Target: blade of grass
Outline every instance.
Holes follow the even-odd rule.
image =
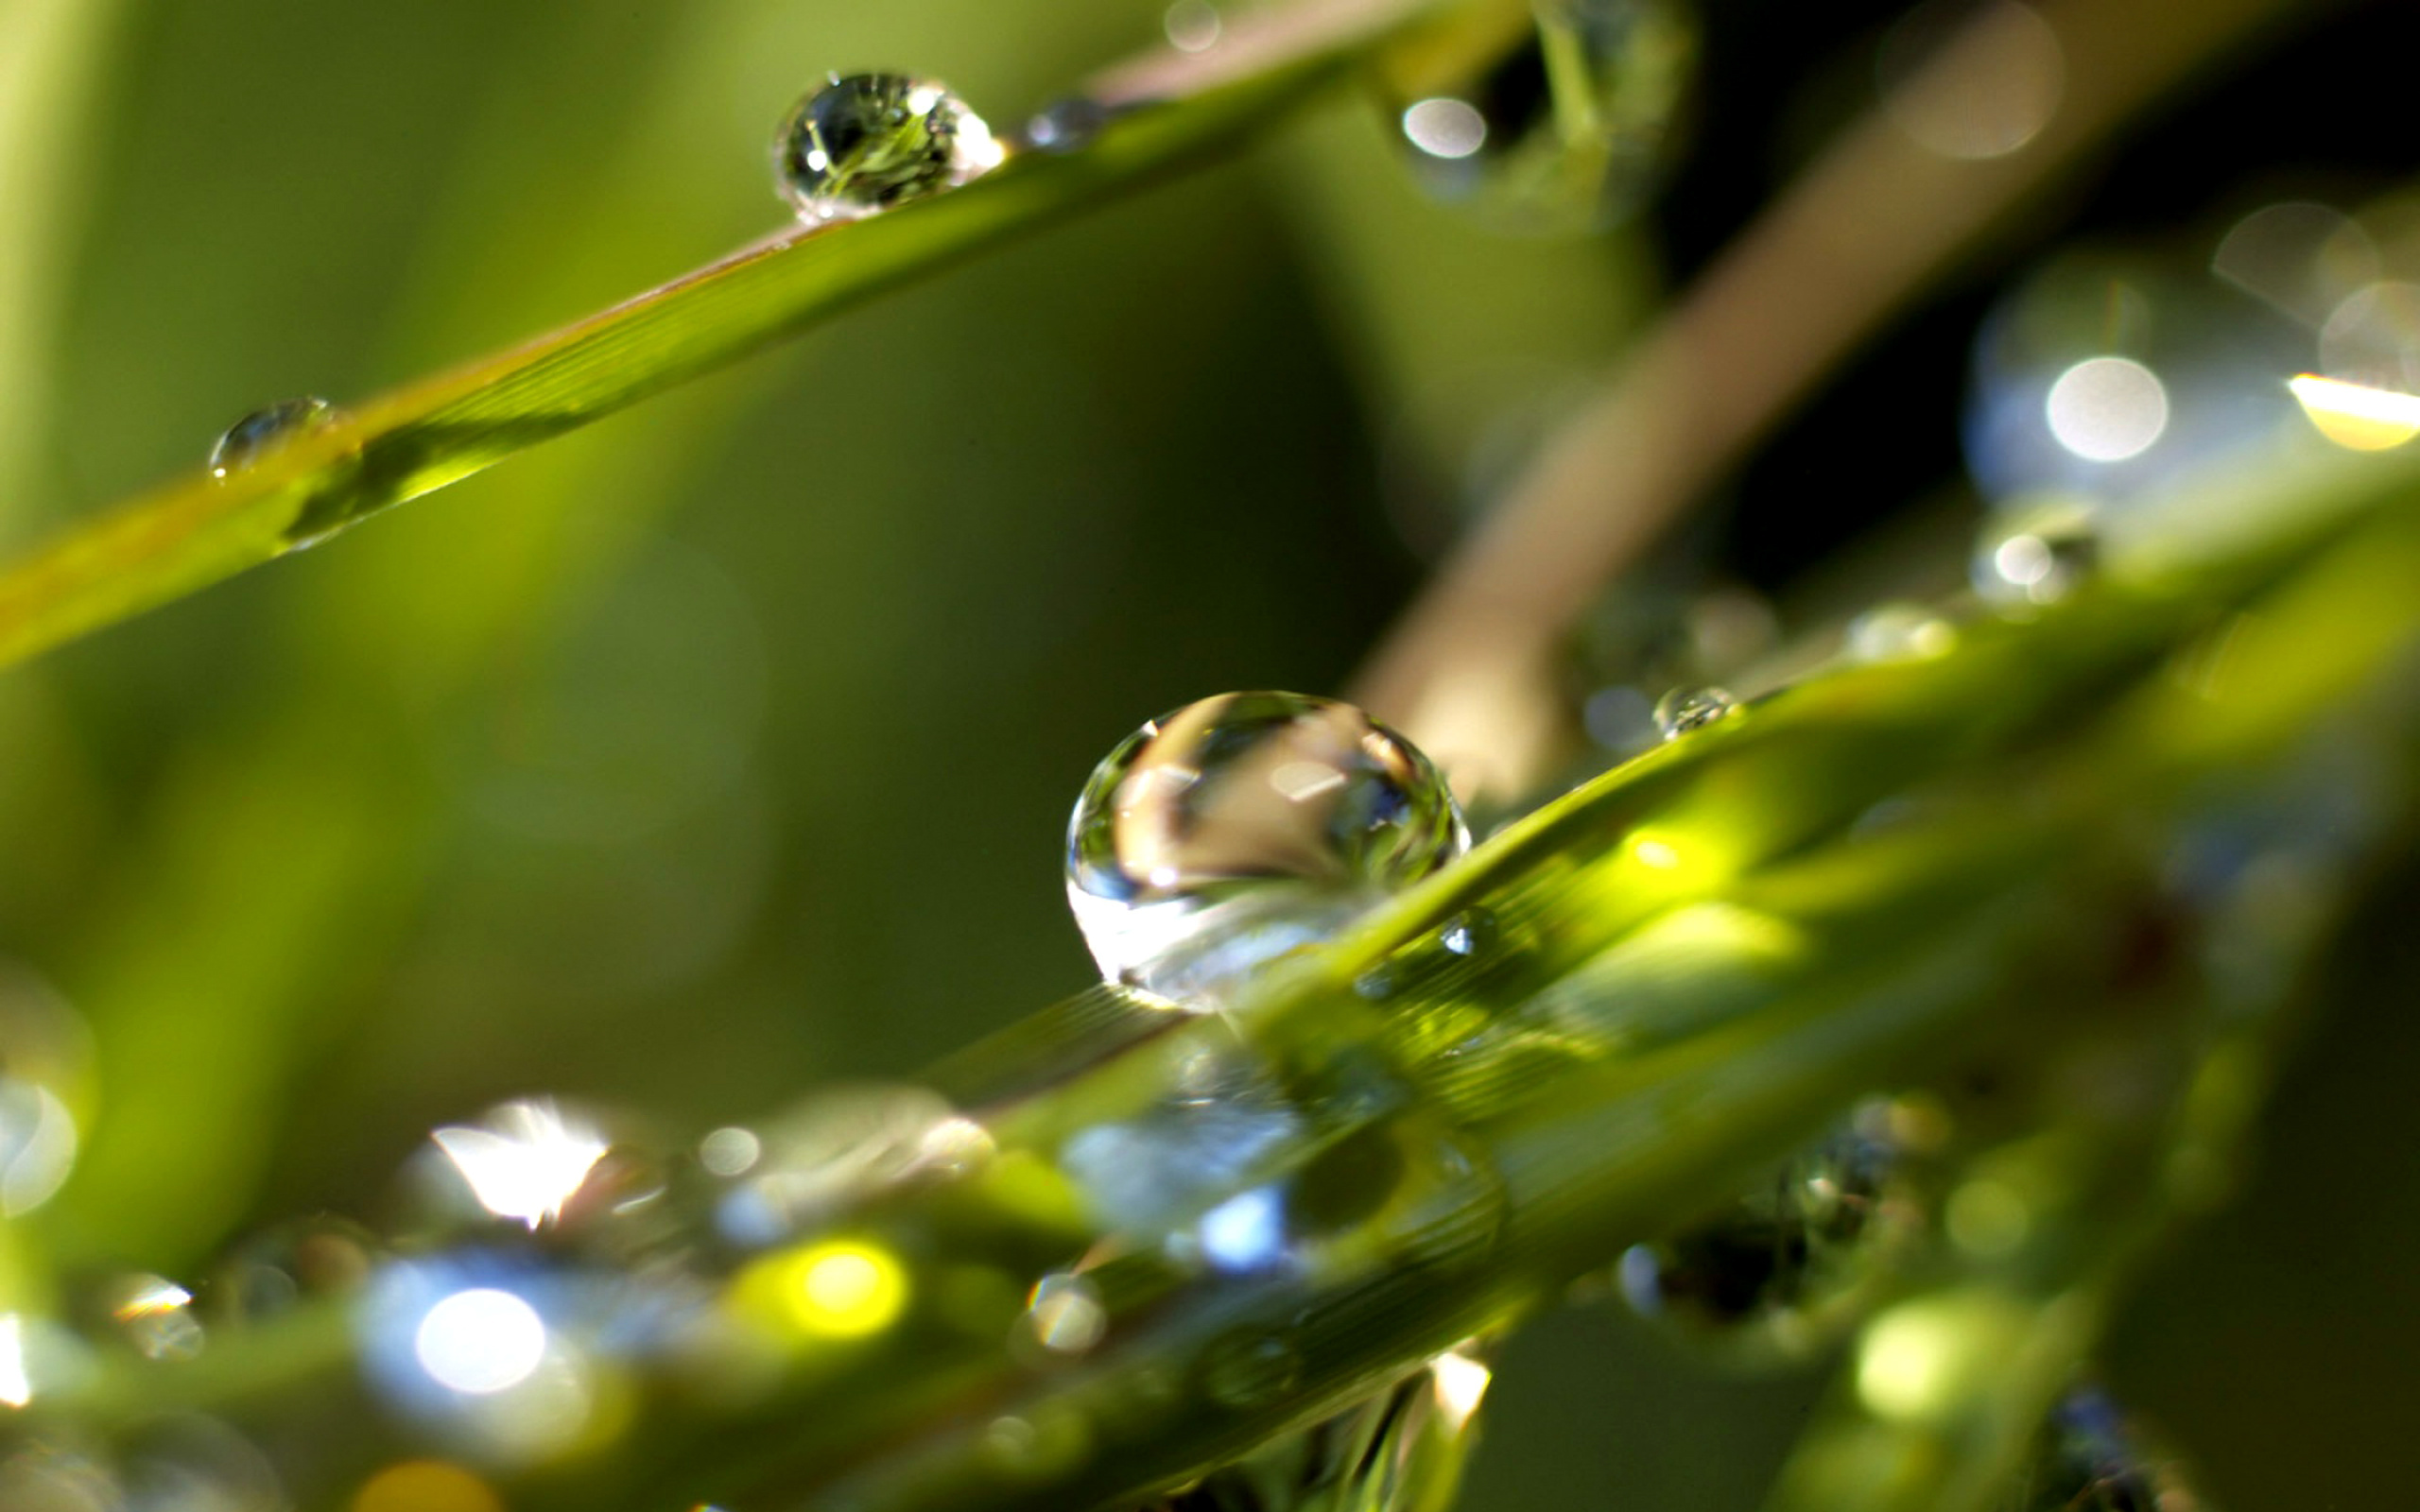
[[[1003,168],[963,188],[858,221],[786,229],[691,274],[512,350],[363,404],[342,419],[220,480],[199,472],[119,507],[0,573],[0,665],[13,662],[315,541],[370,514],[449,483],[785,338],[868,297],[1236,146],[1283,117],[1288,108],[1439,6],[1437,0],[1330,0],[1280,15],[1203,56],[1153,58],[1103,77],[1090,96],[1110,113],[1095,136],[1067,150],[1020,152]]]

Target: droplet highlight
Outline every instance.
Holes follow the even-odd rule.
[[[983,120],[943,84],[906,75],[872,74],[835,76],[794,107],[775,140],[775,166],[780,190],[809,223],[857,218],[962,184],[996,167],[1006,158],[1005,148]]]
[[[1096,768],[1071,817],[1065,874],[1071,907],[1103,975],[1190,1005],[1204,1005],[1265,961],[1319,941],[1369,905],[1437,870],[1468,849],[1468,833],[1443,775],[1411,743],[1347,703],[1286,693],[1223,694],[1144,725]]]

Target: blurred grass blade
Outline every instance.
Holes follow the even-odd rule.
[[[1239,143],[1426,9],[1419,0],[1347,0],[1287,13],[1257,38],[1198,60],[1174,56],[1103,78],[1093,97],[1116,109],[1096,135],[1071,151],[1029,151],[969,186],[865,219],[780,232],[721,261],[523,346],[372,401],[221,480],[200,472],[128,503],[0,573],[0,664],[13,662],[315,541],[372,513],[437,489],[790,335],[860,300]]]

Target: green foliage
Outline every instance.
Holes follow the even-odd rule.
[[[1045,935],[1051,821],[1105,730],[1211,682],[1324,682],[1373,615],[1322,559],[1289,571],[1266,541],[1174,527],[1159,556],[1116,541],[1145,518],[1209,519],[1266,480],[1273,527],[1339,491],[1308,457],[1338,374],[1263,370],[1307,318],[1259,196],[1233,175],[1021,253],[1002,245],[1260,134],[1400,23],[1378,6],[1268,66],[1117,119],[1093,142],[871,220],[784,235],[505,355],[394,391],[242,472],[151,493],[0,576],[0,659],[16,660],[188,592],[699,376],[918,275],[986,251],[1000,263],[830,335],[819,356],[687,390],[309,561],[14,676],[0,718],[26,760],[0,783],[0,816],[42,885],[0,885],[0,936],[60,978],[97,1039],[73,1091],[92,1136],[70,1188],[0,1236],[0,1309],[36,1310],[114,1267],[183,1272],[264,1212],[373,1203],[366,1185],[430,1121],[536,1081],[653,1106],[678,1138],[819,1073],[917,1060],[1075,973],[1072,939]],[[1233,1016],[1178,1021],[1097,992],[942,1065],[936,1083],[986,1117],[999,1160],[965,1182],[877,1195],[862,1222],[902,1255],[1024,1277],[1097,1239],[1067,1195],[1073,1137],[1161,1105],[1187,1055],[1239,1057],[1313,1124],[1251,1175],[1319,1195],[1318,1263],[1231,1292],[1115,1255],[1116,1354],[1053,1378],[991,1333],[882,1339],[720,1417],[648,1403],[593,1460],[517,1484],[527,1505],[782,1504],[845,1482],[863,1507],[1093,1504],[1156,1495],[1241,1453],[1292,1474],[1292,1431],[1452,1346],[1530,1317],[1635,1240],[1682,1228],[1873,1093],[1989,1074],[2014,1092],[1959,1112],[1968,1157],[2038,1198],[2022,1242],[1945,1250],[1903,1279],[1772,1504],[1981,1508],[2100,1330],[2144,1247],[2193,1196],[2178,1169],[2230,1159],[2288,1019],[2273,993],[2247,1005],[2205,960],[2129,975],[2169,851],[2246,803],[2301,813],[2335,776],[2311,747],[2407,763],[2391,671],[2411,637],[2411,470],[2393,462],[2239,478],[2114,545],[2100,582],[2023,618],[1974,617],[1944,655],[1832,668],[1576,789],[1309,957],[1275,971]],[[727,218],[684,154],[759,57],[737,41],[803,25],[730,0],[533,79],[500,82],[493,125],[464,133],[467,188],[389,343],[406,353],[596,297],[659,259],[646,230]],[[338,1308],[222,1334],[190,1366],[110,1359],[43,1410],[115,1429],[194,1404],[267,1424],[309,1422],[358,1366]],[[642,82],[639,124],[567,210],[550,109],[613,69]],[[2390,822],[2375,814],[2273,940],[2232,896],[2189,922],[2245,934],[2280,982],[2307,966],[2337,895]],[[1550,294],[1520,317],[1556,340],[1619,324],[1638,293],[1621,270],[1530,249]],[[1104,286],[1159,259],[1178,267],[1139,336]],[[332,1486],[394,1451],[350,1418],[322,1432]],[[1059,496],[1090,467],[1127,468],[1132,514],[1090,512]],[[1207,625],[1233,643],[1125,670],[1079,651],[1184,640]],[[2152,1090],[2118,1110],[2061,1101],[2084,1061]],[[1395,376],[1444,369],[1452,341],[1398,323]],[[1875,1341],[1965,1351],[1915,1392]],[[1243,446],[1217,412],[1273,385],[1272,434]],[[1454,282],[1435,248],[1374,266],[1414,294]],[[967,1392],[1014,1409],[1024,1460],[1004,1472],[998,1421],[949,1409]],[[1049,605],[1104,622],[1084,640],[1017,637]],[[1420,212],[1364,186],[1364,249]],[[1173,1370],[1210,1405],[1157,1417],[1140,1410]],[[1194,452],[1146,462],[1119,449],[1132,425]],[[665,548],[650,521],[680,507],[706,545]],[[1350,146],[1329,142],[1305,180],[1351,180]],[[970,895],[1015,886],[1027,902],[978,915]],[[1476,956],[1437,945],[1456,926],[1486,933]],[[72,404],[61,451],[98,444]],[[744,1312],[759,1273],[717,1273]],[[1094,460],[1047,471],[1072,431]]]

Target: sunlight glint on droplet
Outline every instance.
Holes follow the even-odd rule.
[[[2289,387],[2314,427],[2329,441],[2354,451],[2384,451],[2402,445],[2420,433],[2420,396],[2360,385],[2312,374],[2302,374],[2289,382]]]
[[[422,1366],[439,1384],[466,1395],[487,1396],[504,1392],[528,1379],[544,1360],[548,1331],[533,1307],[515,1294],[493,1288],[475,1288],[450,1294],[428,1310],[414,1335],[414,1353]]]

